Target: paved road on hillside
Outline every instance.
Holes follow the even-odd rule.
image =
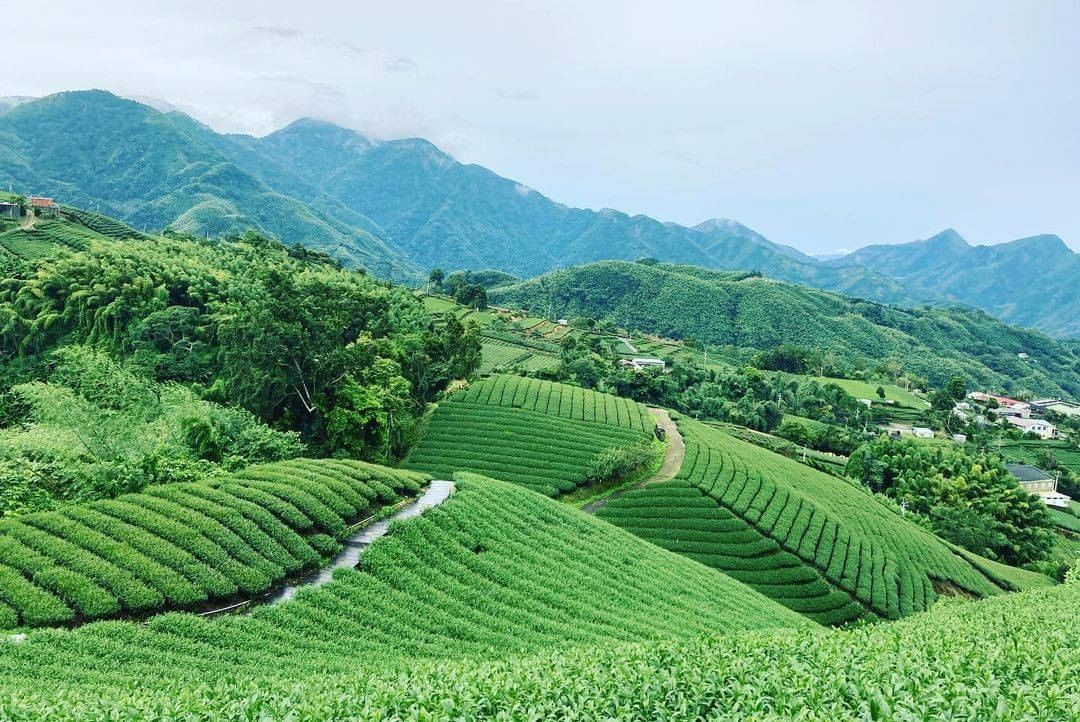
[[[667,410],[653,407],[649,409],[650,413],[665,432],[666,444],[663,464],[658,472],[647,479],[626,489],[621,490],[601,499],[588,503],[582,507],[582,511],[592,514],[604,506],[611,500],[619,497],[629,491],[642,488],[650,484],[673,480],[678,473],[685,456],[685,443],[675,423],[671,418]]]

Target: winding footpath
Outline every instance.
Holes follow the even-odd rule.
[[[407,504],[393,514],[359,530],[353,535],[344,540],[344,550],[331,560],[326,566],[293,584],[277,590],[261,601],[262,604],[276,604],[293,598],[301,588],[310,586],[315,587],[328,583],[337,569],[345,567],[351,568],[356,567],[362,554],[369,545],[386,534],[393,522],[418,516],[428,509],[441,504],[453,493],[455,486],[452,481],[437,480],[432,482],[421,496]]]
[[[593,514],[612,500],[617,498],[632,490],[640,489],[651,484],[673,480],[679,472],[685,456],[685,443],[675,423],[666,409],[655,407],[650,407],[649,412],[665,432],[665,453],[662,465],[658,472],[641,482],[584,505],[581,510],[589,514]]]

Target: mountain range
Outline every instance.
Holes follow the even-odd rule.
[[[0,184],[109,214],[143,230],[171,228],[195,234],[222,235],[255,227],[288,243],[301,243],[327,252],[346,263],[398,281],[415,282],[430,268],[501,270],[524,278],[576,264],[652,257],[667,263],[757,271],[769,277],[880,302],[907,305],[956,301],[981,308],[1007,321],[1037,328],[1058,336],[1080,336],[1079,257],[1052,235],[992,247],[970,246],[951,230],[914,244],[869,247],[838,259],[822,261],[770,240],[734,220],[715,219],[690,227],[607,209],[596,211],[569,207],[480,166],[461,163],[423,139],[379,141],[326,122],[304,118],[264,137],[219,133],[178,111],[167,112],[102,91],[78,91],[0,105]]]
[[[1050,395],[1080,396],[1080,348],[1050,338],[1043,334],[1002,323],[985,312],[961,305],[907,309],[883,305],[749,274],[674,265],[619,262],[602,262],[555,271],[513,284],[499,285],[488,292],[493,302],[505,307],[541,310],[570,319],[578,315],[676,339],[692,338],[714,346],[766,350],[787,342],[851,361],[882,362],[898,360],[904,368],[929,380],[932,386],[943,386],[952,376],[961,375],[981,386]]]

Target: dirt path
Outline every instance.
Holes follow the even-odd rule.
[[[582,511],[592,514],[607,504],[610,500],[615,499],[630,491],[642,488],[648,485],[671,480],[675,478],[679,471],[685,456],[685,443],[675,423],[666,409],[652,407],[648,410],[660,427],[664,429],[666,442],[664,458],[661,468],[653,475],[643,481],[587,504],[581,507]]]
[[[364,550],[372,543],[386,534],[393,522],[418,516],[426,510],[442,503],[453,493],[455,486],[452,481],[433,481],[420,497],[406,505],[390,516],[380,520],[358,531],[344,542],[345,549],[323,568],[294,584],[276,591],[261,602],[265,604],[274,604],[292,599],[300,589],[309,586],[320,586],[330,581],[336,569],[344,567],[356,567]]]

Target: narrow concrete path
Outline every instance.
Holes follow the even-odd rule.
[[[386,534],[393,522],[418,516],[426,510],[442,503],[453,493],[455,486],[452,481],[437,480],[432,482],[420,497],[406,505],[390,516],[361,529],[344,541],[345,548],[329,564],[294,584],[282,588],[272,593],[260,603],[265,604],[274,604],[288,600],[294,597],[300,589],[310,586],[320,586],[330,581],[335,570],[345,567],[356,567],[364,550],[372,543]]]
[[[661,468],[653,475],[643,481],[587,504],[581,507],[582,511],[593,514],[613,499],[617,498],[632,490],[640,489],[650,484],[673,480],[677,476],[685,456],[685,443],[675,423],[666,409],[650,406],[649,411],[658,424],[665,432],[665,454]]]

